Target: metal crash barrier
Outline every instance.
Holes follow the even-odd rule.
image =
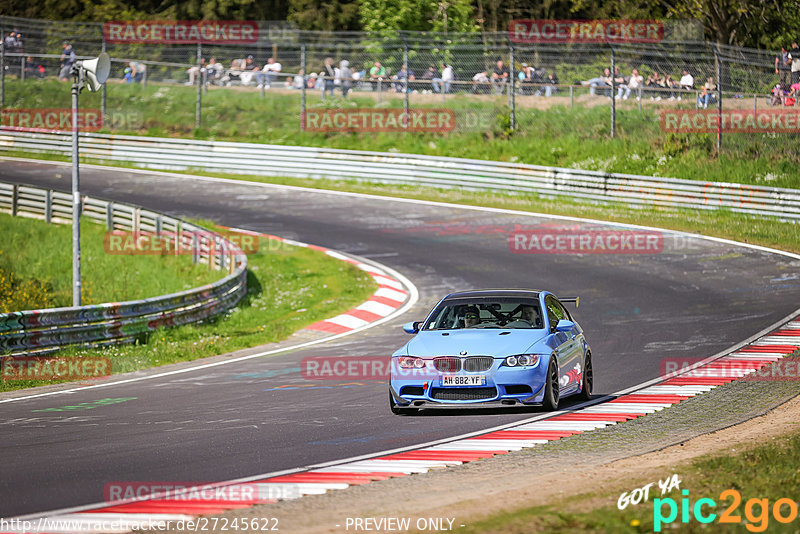
[[[633,206],[661,206],[711,210],[720,208],[739,213],[795,219],[800,218],[800,191],[784,188],[642,176],[532,165],[433,156],[303,147],[97,134],[82,134],[80,155],[90,159],[109,162],[123,162],[140,167],[167,170],[196,170],[257,175],[356,180],[384,183],[421,185],[430,187],[537,194],[544,196],[566,196],[578,199],[618,202]],[[48,134],[2,130],[0,134],[0,154],[5,151],[70,154],[70,134]]]
[[[0,355],[11,355],[45,353],[65,346],[81,344],[103,345],[133,341],[159,328],[188,324],[217,316],[235,306],[246,293],[246,256],[236,245],[219,234],[169,216],[126,204],[100,200],[84,196],[82,200],[82,215],[106,226],[108,230],[124,230],[151,235],[168,234],[174,241],[176,255],[180,247],[190,250],[195,263],[204,263],[211,269],[228,271],[227,275],[217,282],[181,292],[134,301],[5,313],[0,314]],[[0,211],[14,215],[42,219],[48,222],[70,222],[72,217],[71,194],[34,187],[0,182]]]

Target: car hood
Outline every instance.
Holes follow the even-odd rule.
[[[487,355],[495,357],[504,357],[509,355],[525,353],[529,348],[546,335],[545,329],[481,329],[473,330],[464,330],[436,331],[425,331],[421,332],[407,344],[408,355],[424,357],[447,355],[460,355],[462,351],[466,351],[467,355]]]

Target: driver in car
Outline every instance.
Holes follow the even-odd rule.
[[[522,307],[521,316],[521,320],[524,320],[528,322],[533,326],[536,326],[538,321],[538,315],[534,306],[526,305]]]
[[[470,328],[480,323],[480,317],[478,308],[473,306],[467,307],[465,312],[464,327],[466,328]]]

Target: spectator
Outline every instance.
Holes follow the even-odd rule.
[[[638,93],[644,85],[644,81],[643,76],[640,75],[638,69],[633,69],[630,77],[624,87],[620,86],[618,90],[617,99],[621,96],[623,100],[628,99],[632,91],[637,90],[637,100],[640,100],[640,96]]]
[[[340,82],[340,86],[342,93],[343,98],[346,98],[348,93],[352,87],[353,81],[353,73],[351,69],[347,60],[341,60],[338,75]]]
[[[672,79],[671,75],[667,74],[664,79],[665,88],[670,89],[675,89],[679,88],[679,82]],[[669,100],[675,100],[675,92],[671,91],[669,93]]]
[[[789,58],[791,66],[791,81],[793,85],[800,83],[800,49],[797,42],[793,42],[792,47],[789,52]]]
[[[222,85],[230,86],[234,81],[240,81],[244,66],[246,63],[246,59],[233,59],[231,62],[231,66],[229,70],[225,72],[219,82]]]
[[[132,70],[131,74],[133,83],[140,83],[145,75],[146,69],[146,65],[140,62],[136,61],[132,61],[128,63]]]
[[[580,82],[584,86],[590,86],[590,95],[596,95],[596,87],[611,87],[611,72],[609,68],[605,68],[602,76],[590,79],[590,80]],[[606,96],[610,96],[610,94],[607,90]]]
[[[432,81],[432,88],[435,93],[443,92],[445,94],[450,92],[451,85],[454,80],[453,68],[448,64],[442,63],[441,67],[442,67],[441,77],[435,78]]]
[[[407,90],[411,91],[409,83],[415,80],[415,76],[413,71],[409,71],[406,65],[403,65],[396,75],[392,76],[393,83],[393,87],[396,92],[401,93]]]
[[[535,69],[526,63],[522,63],[517,77],[519,82],[520,88],[519,93],[525,95],[533,94],[534,90],[533,86],[535,73]]]
[[[621,74],[619,67],[615,66],[614,75],[614,83],[618,88],[618,92],[615,98],[619,100],[623,91],[631,92],[628,88],[628,84],[629,80]]]
[[[771,92],[770,105],[783,105],[783,99],[786,94],[781,84],[777,84],[772,90]]]
[[[41,63],[37,62],[30,56],[26,57],[25,70],[26,77],[36,77],[42,79],[45,77],[45,67]]]
[[[370,68],[369,72],[370,80],[375,81],[383,80],[387,75],[385,67],[383,67],[379,61],[375,61],[373,67]]]
[[[661,100],[662,98],[660,93],[666,86],[665,80],[661,77],[656,70],[650,77],[649,75],[646,85],[647,88],[657,92],[657,96],[651,96],[650,99]]]
[[[785,46],[781,48],[781,52],[775,57],[775,73],[779,75],[779,83],[782,88],[788,88],[792,85],[791,76],[791,57]]]
[[[494,94],[501,94],[505,88],[505,84],[508,82],[510,75],[509,69],[504,64],[502,60],[498,60],[491,76],[491,82]]]
[[[194,85],[195,79],[199,77],[200,73],[204,72],[206,67],[206,62],[205,58],[201,58],[200,66],[195,65],[185,70],[189,76],[189,81],[186,82],[185,85]],[[125,79],[126,83],[131,83],[132,73],[132,69],[129,65],[125,70]]]
[[[552,96],[558,89],[559,80],[555,71],[548,75],[545,81],[544,90],[545,96],[548,97]],[[538,90],[537,93],[538,96]]]
[[[334,97],[335,82],[336,76],[336,72],[333,61],[333,58],[327,57],[324,61],[323,67],[320,71],[319,76],[322,77],[322,98],[325,98],[326,93],[330,92],[330,96]]]
[[[289,87],[291,89],[296,89],[300,90],[304,87],[305,83],[305,78],[303,69],[300,69],[297,74],[295,74]]]
[[[217,84],[222,77],[224,72],[224,69],[222,65],[218,63],[215,57],[212,57],[209,61],[205,69],[206,79],[206,83]]]
[[[487,70],[484,70],[475,74],[472,79],[473,83],[472,88],[472,92],[475,94],[488,94],[488,89],[489,79]]]
[[[678,83],[679,91],[692,91],[694,88],[694,78],[687,69],[683,69],[681,78]],[[681,96],[679,92],[677,99],[681,101]]]
[[[68,41],[63,41],[63,51],[60,57],[60,65],[59,80],[68,80],[71,74],[72,67],[76,60],[76,55],[72,47]]]
[[[420,80],[426,80],[432,82],[433,79],[438,77],[437,75],[436,66],[431,65],[422,76]],[[424,89],[422,93],[430,92],[430,90]]]
[[[318,82],[318,78],[317,73],[312,72],[306,81],[307,89],[313,89],[317,86]]]
[[[263,87],[267,88],[271,88],[272,83],[278,78],[278,74],[282,71],[282,65],[272,57],[269,57],[267,62],[261,70],[261,72],[256,74],[257,83],[259,89]],[[331,78],[331,84],[333,83],[333,79]],[[331,87],[331,94],[333,90]]]
[[[240,81],[243,86],[249,86],[255,76],[257,80],[262,78],[263,74],[254,61],[254,56],[249,54],[246,58],[240,74]]]
[[[708,77],[706,83],[702,87],[700,95],[698,97],[697,103],[698,107],[707,108],[709,103],[714,103],[716,100],[714,93],[716,87],[713,81],[713,77]]]

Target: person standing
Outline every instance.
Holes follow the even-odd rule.
[[[63,41],[63,51],[60,57],[60,64],[61,68],[59,74],[59,80],[64,81],[70,78],[72,67],[76,60],[76,55],[72,47],[68,41]]]
[[[800,49],[797,42],[793,42],[791,48],[789,52],[789,59],[791,63],[791,83],[792,85],[800,83]]]
[[[320,71],[319,76],[321,76],[323,80],[322,96],[323,100],[329,91],[331,97],[334,97],[336,73],[332,57],[327,57],[324,61],[323,67]]]
[[[779,83],[784,91],[788,91],[791,84],[791,64],[792,62],[791,57],[785,46],[781,48],[781,52],[775,57],[775,73],[779,75]]]
[[[340,82],[340,86],[342,93],[342,97],[346,98],[348,93],[352,87],[353,74],[348,61],[346,60],[341,60],[338,75]]]

